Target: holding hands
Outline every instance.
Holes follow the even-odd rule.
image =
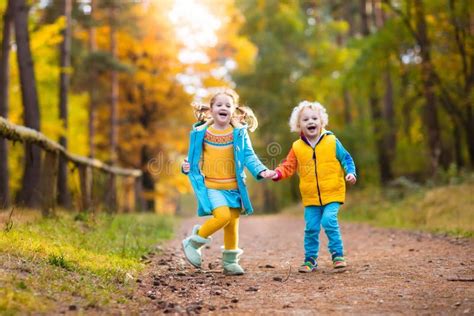
[[[277,173],[273,170],[267,169],[269,170],[262,171],[260,174],[263,178],[268,179],[273,179],[277,177]]]

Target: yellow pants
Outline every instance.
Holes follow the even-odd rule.
[[[239,223],[240,209],[230,208],[226,206],[215,208],[212,213],[214,217],[206,221],[199,229],[198,234],[201,237],[206,238],[222,228],[224,228],[224,248],[227,250],[234,250],[238,248],[238,229]]]

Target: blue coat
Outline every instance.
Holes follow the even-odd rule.
[[[241,127],[235,127],[233,131],[234,153],[236,178],[244,212],[248,215],[253,213],[253,209],[250,201],[246,183],[245,181],[246,175],[244,171],[245,166],[258,181],[263,178],[258,174],[267,169],[255,154],[248,134],[246,125]],[[212,215],[212,207],[208,195],[207,189],[204,181],[204,177],[200,169],[200,162],[203,150],[203,143],[208,124],[200,122],[195,124],[190,134],[190,143],[188,155],[188,161],[190,165],[190,170],[188,175],[198,203],[198,216],[205,216]]]

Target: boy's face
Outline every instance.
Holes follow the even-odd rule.
[[[227,125],[230,121],[232,115],[235,110],[235,106],[232,98],[225,94],[220,94],[216,96],[213,104],[211,106],[211,115],[215,122],[223,126]]]
[[[319,112],[306,106],[301,113],[299,123],[301,130],[306,137],[311,139],[316,138],[320,135],[322,129],[320,115],[319,117]]]

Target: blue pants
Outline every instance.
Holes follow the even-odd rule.
[[[304,240],[305,256],[305,262],[309,257],[317,258],[319,253],[319,236],[322,225],[328,238],[328,248],[332,258],[339,256],[343,256],[343,245],[337,217],[340,205],[337,201],[323,206],[306,206],[305,209],[304,216],[306,224]]]

